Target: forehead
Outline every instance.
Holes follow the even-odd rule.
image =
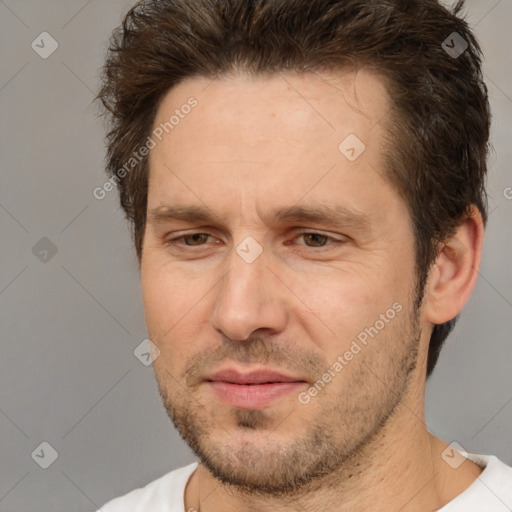
[[[374,127],[390,111],[390,101],[381,77],[365,68],[354,71],[346,70],[300,73],[285,73],[251,76],[241,72],[214,78],[194,77],[182,81],[165,95],[158,109],[154,124],[156,126],[166,123],[174,112],[187,103],[192,95],[198,102],[193,111],[195,128],[201,126],[207,133],[217,125],[216,120],[236,119],[236,133],[244,133],[247,128],[254,134],[258,132],[272,134],[273,126],[280,127],[277,123],[269,123],[279,115],[280,126],[287,125],[299,131],[305,128],[306,124],[297,124],[297,121],[307,121],[308,125],[326,132],[338,132],[336,136],[341,136],[345,127],[365,129]],[[185,135],[183,125],[180,130],[172,130],[176,136]],[[263,123],[256,127],[255,120]]]
[[[307,194],[310,199],[326,199],[338,190],[343,191],[348,207],[355,194],[368,195],[382,190],[383,151],[383,121],[390,110],[390,101],[383,83],[377,75],[363,69],[358,71],[346,71],[315,73],[285,73],[268,76],[251,76],[239,74],[214,78],[195,77],[185,80],[168,92],[159,106],[153,128],[161,131],[161,137],[150,154],[150,187],[147,206],[157,207],[160,203],[179,202],[187,195],[187,203],[199,203],[198,199],[236,201],[239,208],[251,198],[256,198],[256,209],[267,203],[282,203],[283,195],[288,198],[287,204],[294,203]],[[212,195],[213,191],[222,192],[222,197]],[[346,158],[355,152],[356,159]],[[192,109],[183,106],[196,103]]]

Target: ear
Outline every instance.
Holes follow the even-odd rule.
[[[478,274],[481,258],[484,235],[484,227],[482,217],[478,208],[472,205],[471,214],[460,223],[454,236],[446,240],[431,270],[426,286],[426,297],[424,310],[425,320],[433,324],[441,324],[450,320],[460,313],[472,293]]]

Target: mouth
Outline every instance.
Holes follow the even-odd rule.
[[[205,382],[217,398],[228,405],[243,409],[263,409],[269,407],[278,400],[294,392],[299,393],[300,389],[309,384],[303,378],[287,375],[276,371],[264,369],[244,373],[233,369],[227,369],[218,372],[206,378]]]

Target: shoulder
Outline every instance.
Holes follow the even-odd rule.
[[[197,467],[197,462],[191,464],[174,470],[149,483],[145,486],[134,490],[122,496],[113,499],[102,506],[97,512],[125,512],[128,510],[131,512],[182,512],[184,508],[184,491],[187,483],[191,475]]]
[[[483,470],[471,486],[440,510],[438,512],[480,512],[484,510],[487,512],[509,512],[512,508],[512,468],[493,455],[485,455],[469,453],[467,455],[469,460],[479,465]]]

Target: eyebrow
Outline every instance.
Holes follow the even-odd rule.
[[[295,205],[290,207],[280,207],[271,211],[268,218],[273,220],[273,225],[278,223],[307,222],[334,225],[346,226],[362,230],[370,228],[372,224],[370,218],[367,214],[349,209],[340,205],[333,206],[325,205],[319,205],[303,206]],[[200,206],[184,205],[162,205],[148,211],[147,223],[159,224],[177,220],[192,223],[202,222],[209,223],[219,223],[223,228],[227,225],[208,208]]]

